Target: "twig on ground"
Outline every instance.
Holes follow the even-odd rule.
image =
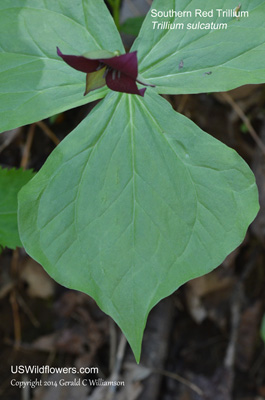
[[[60,143],[60,141],[54,133],[43,121],[38,121],[40,122],[36,122],[36,125],[51,139],[56,146]]]
[[[242,316],[242,309],[244,301],[244,283],[255,266],[255,262],[249,262],[245,267],[240,278],[237,283],[232,299],[231,310],[231,328],[229,342],[226,350],[226,354],[224,360],[224,366],[227,371],[229,371],[230,379],[227,383],[227,387],[230,386],[229,391],[232,397],[232,393],[234,382],[234,378],[235,372],[234,370],[236,358],[236,354],[238,347],[238,342],[240,327]]]
[[[163,375],[164,376],[171,378],[187,386],[193,391],[200,395],[201,396],[203,396],[204,393],[203,392],[197,385],[184,378],[176,373],[174,373],[164,370],[154,369],[150,368],[151,372]]]
[[[0,153],[4,150],[15,140],[20,133],[21,131],[21,127],[19,128],[13,129],[9,131],[3,132],[1,135]]]
[[[17,247],[14,251],[13,249],[12,256],[10,265],[10,269],[13,282],[14,281],[16,281],[18,273],[19,255],[19,251]]]
[[[161,370],[165,369],[166,362],[169,351],[170,341],[170,335],[172,326],[172,322],[174,319],[174,305],[171,297],[160,302],[152,311],[149,316],[143,341],[143,349],[141,357],[141,364],[147,368]],[[159,399],[161,388],[162,376],[157,374],[151,374],[146,379],[145,384],[138,400],[154,399],[153,400]]]
[[[32,145],[35,132],[35,130],[36,124],[31,124],[29,130],[27,137],[26,143],[24,148],[23,151],[21,162],[20,164],[21,168],[26,169],[29,160],[30,154],[30,150]]]
[[[122,333],[121,338],[118,347],[115,365],[112,373],[110,377],[111,382],[112,381],[117,381],[119,377],[123,359],[124,357],[127,342],[126,338]],[[115,392],[117,387],[115,386],[110,386],[109,388],[109,392],[106,400],[110,400],[114,399]]]
[[[19,312],[19,308],[17,300],[16,291],[16,284],[18,271],[18,267],[19,253],[17,248],[13,252],[10,265],[10,273],[12,278],[13,284],[12,290],[10,292],[10,296],[9,298],[12,310],[14,327],[14,347],[16,350],[20,348],[21,342],[21,326]]]
[[[114,321],[110,318],[109,319],[110,338],[110,353],[109,366],[109,370],[112,371],[113,371],[115,364],[115,359],[117,348],[117,334]]]
[[[189,94],[185,94],[181,96],[181,99],[179,104],[177,108],[177,112],[179,113],[183,113],[184,110],[189,99],[190,95]]]
[[[15,284],[13,282],[9,282],[6,284],[2,287],[1,286],[0,293],[0,300],[6,297],[11,291],[14,287]]]
[[[14,347],[17,351],[18,348],[20,348],[21,340],[21,325],[20,320],[18,302],[17,304],[15,289],[11,291],[10,298],[10,303],[12,308],[14,325]]]
[[[226,101],[229,105],[230,104],[233,109],[240,118],[244,123],[253,139],[260,148],[262,151],[265,156],[265,145],[260,138],[253,127],[249,119],[246,115],[242,109],[233,99],[228,93],[224,92],[223,91],[222,96]]]
[[[234,300],[232,304],[231,311],[231,328],[230,339],[226,351],[224,362],[224,366],[232,372],[234,368],[236,348],[238,336],[239,326],[240,322],[243,292],[242,282],[239,280],[234,296]]]
[[[40,327],[40,323],[34,315],[33,313],[28,306],[22,297],[22,296],[19,295],[19,293],[17,293],[17,301],[19,305],[23,310],[26,315],[27,315],[33,326],[37,328]]]

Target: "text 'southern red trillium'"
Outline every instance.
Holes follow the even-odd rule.
[[[135,50],[134,52],[120,55],[103,50],[87,53],[83,56],[67,55],[62,53],[57,46],[57,53],[68,65],[77,70],[87,74],[85,95],[92,90],[98,89],[106,84],[110,89],[114,91],[140,95],[140,96],[144,96],[146,88],[138,89],[136,82],[146,86],[152,86],[137,79],[138,73],[138,68],[137,53]]]

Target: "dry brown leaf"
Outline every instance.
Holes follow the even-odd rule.
[[[33,347],[39,350],[48,351],[48,352],[56,350],[57,351],[70,354],[79,355],[84,353],[84,349],[87,345],[86,336],[82,330],[79,331],[74,329],[69,328],[47,335],[39,337],[33,344]]]
[[[254,85],[248,84],[250,85],[244,85],[242,86],[229,91],[229,95],[236,101],[245,99],[249,100],[249,98],[253,95],[255,95],[255,97],[253,101],[257,102],[257,95],[256,95],[258,88],[263,86],[261,85]],[[223,96],[222,98],[222,93],[214,93],[214,97],[216,98],[223,103],[224,101]]]
[[[186,288],[186,299],[190,314],[197,323],[201,323],[207,316],[215,320],[214,314],[210,309],[213,303],[215,308],[216,313],[217,311],[218,302],[221,303],[224,296],[226,296],[226,292],[234,285],[234,280],[232,276],[228,274],[226,270],[220,268],[204,276],[194,279],[187,283]],[[207,302],[207,298],[211,298],[211,301]],[[213,299],[215,296],[215,300]]]
[[[26,292],[31,297],[38,297],[44,299],[51,297],[54,293],[55,287],[55,283],[49,276],[42,267],[42,266],[32,259],[28,257],[24,263],[23,263],[20,276],[20,279],[26,283],[27,287]]]
[[[56,338],[58,334],[56,333],[52,333],[52,334],[39,337],[38,339],[33,342],[32,347],[38,350],[50,352],[55,350],[56,346]]]

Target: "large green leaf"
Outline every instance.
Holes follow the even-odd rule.
[[[108,90],[104,88],[92,92],[84,97],[85,85],[85,74],[70,68],[56,53],[56,45],[65,53],[79,55],[86,52],[100,49],[117,50],[124,51],[118,32],[103,0],[0,0],[0,24],[1,28],[0,43],[0,131],[6,130],[36,121],[65,110],[104,97]]]
[[[142,336],[148,313],[159,300],[171,293],[188,280],[208,272],[221,263],[227,255],[243,240],[247,227],[256,215],[258,208],[257,191],[253,174],[236,152],[202,131],[192,122],[175,112],[165,100],[148,90],[144,98],[123,94],[111,93],[103,101],[54,151],[40,171],[19,193],[19,229],[22,242],[29,254],[44,266],[48,273],[63,285],[85,292],[92,296],[103,310],[113,318],[124,332],[136,356],[139,361]],[[153,110],[160,110],[155,115]]]
[[[152,17],[150,12],[145,21],[141,31],[132,49],[137,50],[140,63],[140,71],[143,77],[156,85],[159,93],[175,94],[180,93],[194,93],[214,91],[225,91],[247,83],[263,83],[265,79],[265,0],[243,0],[240,11],[249,11],[249,17],[219,17],[215,9],[232,10],[240,3],[227,0],[215,2],[204,0],[154,0],[151,9],[164,12],[172,11],[192,11],[192,17],[175,18],[171,17]],[[207,30],[203,29],[187,30],[187,23],[227,23],[227,30]],[[164,29],[153,29],[153,24],[156,20],[158,22],[183,23],[185,28],[172,30]],[[194,17],[196,8],[206,12],[214,8],[213,18],[207,17]]]
[[[0,247],[8,247],[14,249],[18,246],[21,246],[21,243],[18,232],[17,219],[17,196],[19,191],[35,174],[30,170],[25,171],[21,169],[2,169],[0,166]]]

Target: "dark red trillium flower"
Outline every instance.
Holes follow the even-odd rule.
[[[137,51],[130,53],[119,55],[119,52],[112,53],[104,50],[86,53],[82,56],[68,55],[63,54],[57,46],[57,53],[68,65],[77,70],[87,74],[85,95],[92,90],[98,89],[106,84],[110,89],[114,91],[140,95],[140,96],[144,96],[146,88],[138,89],[136,82],[146,86],[154,86],[137,79],[138,73]]]

